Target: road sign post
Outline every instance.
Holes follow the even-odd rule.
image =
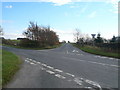
[[[94,43],[96,34],[91,34],[92,36],[92,43],[94,47],[95,44]]]

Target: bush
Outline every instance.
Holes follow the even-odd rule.
[[[25,40],[21,40],[19,46],[24,47],[30,47],[34,48],[35,47],[39,47],[40,46],[38,41],[26,39]]]
[[[6,39],[2,39],[2,43],[8,45],[15,45],[15,43],[9,39],[8,40]]]
[[[102,44],[95,44],[95,46],[102,48],[104,48],[105,51],[116,52],[120,52],[120,43],[104,43]]]

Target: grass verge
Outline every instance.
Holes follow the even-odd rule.
[[[19,70],[20,66],[21,62],[22,63],[20,59],[14,54],[10,52],[3,50],[2,51],[2,84],[3,86],[9,82],[12,78],[15,73]]]
[[[0,89],[2,89],[2,49],[0,49]]]
[[[51,46],[47,46],[39,48],[37,47],[38,48],[34,47],[23,47],[10,45],[2,44],[4,46],[13,47],[13,48],[26,49],[37,50],[50,49],[56,48],[61,46],[62,44],[55,45]]]
[[[119,58],[120,60],[120,54],[119,53],[107,52],[105,51],[101,48],[91,46],[87,46],[87,45],[82,47],[76,44],[71,44],[74,46],[82,50],[83,51],[94,54],[104,56],[116,58]]]

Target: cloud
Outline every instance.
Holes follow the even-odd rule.
[[[94,18],[96,15],[96,11],[94,11],[87,16],[90,18]]]
[[[0,23],[13,23],[13,21],[11,20],[0,20]]]
[[[118,4],[119,0],[107,0],[106,3],[111,4],[113,8],[108,11],[115,13],[118,13]]]
[[[112,2],[112,3],[117,1],[118,2],[120,0],[2,0],[2,2],[49,2],[54,3],[55,6],[59,6],[71,3],[78,2]],[[71,6],[71,8],[74,8],[74,6]],[[8,5],[8,7],[9,7],[9,6]],[[10,7],[11,7],[11,6],[10,5]]]
[[[21,34],[17,33],[6,33],[2,36],[7,39],[13,39],[21,38],[25,37]]]
[[[68,3],[72,2],[72,0],[47,0],[49,1],[53,3],[54,3],[55,6],[60,6],[66,4],[70,4]]]
[[[7,5],[9,6],[5,6],[5,8],[10,8],[10,9],[14,7],[11,5]]]
[[[73,30],[69,30],[63,31],[65,30],[51,29],[54,30],[57,34],[58,36],[59,34],[60,41],[66,40],[64,41],[69,41],[73,42],[74,41],[73,38],[74,40],[73,35]]]

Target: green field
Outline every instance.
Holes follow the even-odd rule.
[[[10,52],[3,50],[2,53],[2,84],[3,86],[9,82],[12,78],[15,73],[19,70],[20,66],[21,62],[22,63],[20,59],[18,58],[20,57],[18,57],[14,54]]]
[[[94,54],[99,55],[110,57],[116,58],[120,58],[120,54],[119,53],[109,52],[104,51],[104,49],[96,47],[86,45],[82,47],[76,44],[73,44],[73,45],[82,50],[86,52]]]

